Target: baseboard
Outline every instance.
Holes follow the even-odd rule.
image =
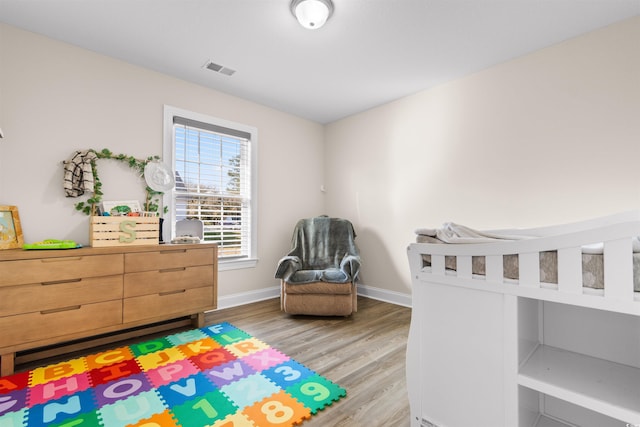
[[[218,297],[218,309],[229,308],[265,300],[280,297],[280,286],[265,288],[253,291],[239,293]]]
[[[402,306],[412,308],[412,299],[411,295],[365,285],[361,284],[358,284],[358,295]]]
[[[218,309],[222,309],[234,307],[269,299],[280,297],[280,286],[275,286],[258,290],[233,294],[218,297]],[[411,308],[411,295],[401,293],[359,284],[358,285],[358,295],[390,303]]]

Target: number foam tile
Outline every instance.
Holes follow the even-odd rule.
[[[308,378],[287,388],[286,391],[310,410],[312,414],[316,414],[318,410],[321,410],[337,401],[341,398],[346,396],[346,390],[323,377],[317,374]]]
[[[267,370],[262,372],[262,374],[281,387],[286,388],[308,377],[316,374],[316,373],[293,359],[289,359],[289,360]]]
[[[285,390],[280,390],[279,392],[262,400],[251,406],[243,408],[242,412],[250,418],[257,426],[264,427],[282,427],[282,426],[299,424],[311,416],[310,410],[288,394],[283,391]]]
[[[232,402],[219,390],[215,390],[203,395],[198,396],[193,399],[172,408],[170,410],[181,427],[206,427],[234,413],[238,410],[237,406]]]

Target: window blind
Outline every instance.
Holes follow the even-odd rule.
[[[175,219],[198,218],[204,223],[204,241],[217,243],[219,247],[219,258],[248,257],[251,252],[251,194],[250,143],[251,133],[175,116],[174,121],[176,187],[174,193]]]

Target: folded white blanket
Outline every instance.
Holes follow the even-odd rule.
[[[456,244],[493,243],[501,241],[509,241],[531,239],[539,236],[516,235],[510,234],[501,234],[494,232],[488,232],[476,230],[462,225],[451,222],[443,223],[442,228],[436,229],[420,228],[415,230],[415,234],[427,236],[438,239],[444,243]],[[582,246],[582,252],[586,254],[603,254],[603,243],[595,243]],[[632,241],[632,248],[634,253],[640,253],[640,237],[634,237]]]
[[[486,232],[472,229],[468,227],[451,222],[443,224],[442,228],[436,229],[430,229],[422,228],[415,230],[416,234],[424,235],[436,238],[445,243],[463,244],[464,243],[490,243],[498,241],[503,241],[520,240],[534,238],[535,236],[500,234]]]

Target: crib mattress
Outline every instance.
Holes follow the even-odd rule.
[[[604,254],[582,253],[582,269],[583,287],[595,289],[604,289]],[[540,281],[544,283],[554,284],[558,284],[558,268],[557,251],[548,251],[544,252],[540,252]],[[518,280],[519,271],[518,260],[518,255],[505,255],[503,258],[503,274],[506,279]],[[633,253],[633,264],[634,292],[640,292],[640,253]],[[472,273],[481,276],[485,275],[485,257],[481,256],[474,256],[472,259]],[[417,243],[430,243],[447,244],[439,240],[429,236],[417,234]],[[445,256],[445,269],[452,271],[456,270],[456,256]],[[423,257],[423,267],[431,267],[431,256],[425,254]]]

